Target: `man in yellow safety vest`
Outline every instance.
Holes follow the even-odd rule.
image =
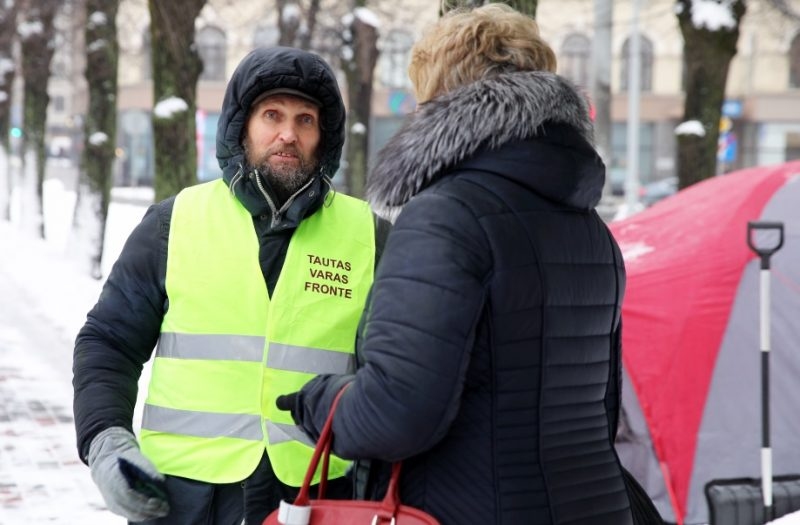
[[[258,48],[243,59],[228,84],[217,129],[217,154],[223,178],[194,186],[151,207],[131,235],[76,340],[73,369],[74,409],[78,448],[110,510],[134,522],[152,524],[258,523],[284,499],[290,500],[302,482],[313,445],[288,414],[274,407],[277,396],[295,391],[314,375],[352,371],[355,333],[388,227],[363,201],[332,191],[331,179],[338,167],[345,134],[345,110],[333,71],[320,57],[295,48]],[[133,432],[133,415],[141,369],[152,357],[152,370],[138,438]],[[328,496],[348,497],[347,462],[337,458],[332,461]]]

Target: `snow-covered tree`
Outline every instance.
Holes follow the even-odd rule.
[[[700,122],[704,132],[677,133],[677,167],[680,189],[715,175],[720,121],[730,63],[737,51],[740,22],[746,11],[745,0],[677,0],[676,11],[684,43],[685,85],[684,122]]]
[[[341,61],[347,84],[348,110],[348,121],[345,178],[349,194],[358,197],[364,196],[367,172],[369,132],[372,104],[372,90],[374,71],[379,54],[377,46],[379,21],[376,15],[365,6],[366,0],[354,0],[354,10],[343,18],[343,36],[344,44],[341,50]]]
[[[178,1],[148,0],[151,23],[151,47],[154,101],[153,124],[155,151],[155,167],[154,188],[156,201],[177,194],[180,190],[197,182],[196,116],[197,83],[203,66],[195,45],[195,21],[207,0],[184,0]]]
[[[300,27],[303,21],[300,7],[296,0],[276,0],[276,9],[278,20],[279,35],[278,44],[282,46],[295,46]]]
[[[46,153],[45,136],[47,109],[50,100],[47,89],[50,72],[50,66],[54,52],[54,19],[56,11],[62,3],[60,0],[25,0],[21,12],[21,22],[16,26],[21,43],[22,75],[24,79],[24,127],[22,155],[23,165],[23,178],[21,208],[22,228],[44,238],[44,227],[42,209],[43,185],[45,174]]]
[[[10,204],[13,181],[10,157],[10,143],[9,134],[11,126],[11,114],[12,90],[15,74],[15,66],[13,58],[13,49],[16,21],[17,3],[13,1],[0,2],[0,220],[10,220]]]
[[[109,208],[116,140],[117,110],[117,77],[119,48],[117,38],[116,17],[120,0],[87,0],[85,36],[86,48],[86,69],[85,74],[89,88],[89,107],[84,123],[84,144],[73,228],[74,245],[78,248],[81,263],[85,263],[88,274],[97,279],[101,278],[101,261],[103,252],[106,221]]]
[[[275,0],[279,34],[278,44],[284,46],[297,47],[308,50],[312,48],[318,16],[320,12],[321,0],[310,0],[306,3],[299,0]]]

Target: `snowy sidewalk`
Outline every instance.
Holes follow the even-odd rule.
[[[48,241],[26,236],[8,222],[0,221],[0,525],[40,524],[63,525],[123,525],[126,521],[106,510],[103,500],[91,479],[89,469],[78,459],[72,413],[71,363],[74,339],[88,312],[98,297],[102,284],[79,273],[65,254],[74,197],[58,180],[45,182],[45,225]],[[130,231],[143,215],[145,208],[143,202],[136,205],[113,201],[109,212],[106,240],[107,259],[102,262],[106,275]]]
[[[76,450],[72,412],[71,363],[73,334],[66,333],[66,327],[56,325],[48,313],[55,314],[59,308],[67,308],[60,317],[65,320],[79,314],[68,308],[79,308],[81,294],[56,297],[65,286],[78,284],[75,279],[60,272],[58,259],[47,253],[46,245],[23,242],[4,222],[0,227],[0,238],[3,248],[0,258],[0,525],[16,525],[24,523],[73,524],[108,524],[125,522],[107,511],[100,495],[90,477],[88,468],[79,461]],[[44,304],[28,287],[46,286],[53,280],[62,282],[50,290],[49,304]],[[85,297],[100,285],[87,279]]]

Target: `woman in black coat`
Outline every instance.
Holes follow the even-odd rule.
[[[361,367],[354,376],[318,376],[293,399],[292,414],[311,436],[317,437],[336,393],[349,382],[334,419],[334,452],[344,457],[404,462],[400,500],[435,515],[444,524],[632,524],[630,498],[613,444],[620,404],[620,313],[625,284],[624,265],[617,245],[595,209],[604,183],[604,165],[592,146],[592,127],[585,98],[568,81],[555,74],[555,54],[539,36],[536,22],[501,4],[446,15],[412,50],[411,77],[420,106],[382,151],[369,181],[368,196],[377,210],[396,217],[362,322],[357,349]]]

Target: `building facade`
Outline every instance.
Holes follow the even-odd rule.
[[[800,158],[800,20],[781,13],[767,1],[749,1],[747,11],[742,21],[737,54],[732,61],[727,83],[718,157],[719,173],[754,165],[773,164]],[[674,176],[676,172],[676,140],[674,130],[683,121],[683,41],[677,19],[674,0],[641,0],[637,27],[640,36],[641,70],[640,83],[639,180],[645,183]],[[590,92],[592,75],[591,50],[593,45],[595,0],[540,0],[537,16],[543,35],[555,48],[559,61],[559,73],[567,76]],[[630,38],[633,33],[633,0],[605,0],[605,4],[612,10],[611,84],[612,151],[607,162],[611,179],[618,182],[625,177],[628,115],[628,61]],[[785,3],[800,14],[800,1],[789,0]]]
[[[750,1],[741,28],[738,51],[730,67],[719,152],[720,172],[800,158],[800,20],[781,13],[765,0]],[[637,26],[641,44],[639,178],[643,184],[675,175],[676,142],[674,130],[683,120],[683,43],[675,11],[675,0],[639,0],[642,7]],[[226,83],[241,58],[256,45],[276,45],[279,33],[276,9],[273,0],[209,0],[196,21],[196,44],[205,66],[197,88],[197,116],[198,176],[203,181],[220,175],[214,152],[216,125]],[[152,180],[154,168],[150,113],[153,107],[150,65],[149,16],[146,0],[122,0],[117,20],[120,44],[119,77],[118,185],[148,185]],[[396,130],[405,115],[416,106],[406,73],[411,45],[438,15],[438,2],[415,0],[393,3],[382,1],[371,2],[371,11],[381,20],[379,46],[381,52],[375,75],[370,144],[371,157]],[[602,0],[540,0],[536,16],[544,38],[555,48],[560,72],[590,93],[593,75],[592,57],[595,3]],[[60,32],[68,35],[54,58],[54,75],[51,85],[50,125],[54,143],[74,149],[86,104],[81,51],[82,27],[75,7],[60,15]],[[626,171],[629,46],[632,32],[632,0],[604,0],[612,10],[611,81],[611,150],[607,162],[611,181],[622,181]],[[336,67],[341,47],[339,34],[343,12],[337,1],[323,1],[312,46]],[[786,0],[789,7],[800,13],[800,0]],[[343,76],[339,85],[346,87]]]

